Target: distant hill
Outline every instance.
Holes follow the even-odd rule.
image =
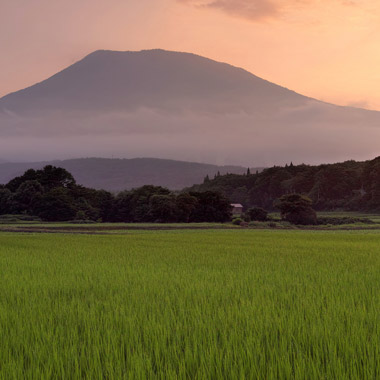
[[[268,168],[259,173],[248,176],[232,174],[221,176],[186,189],[188,191],[199,191],[203,192],[208,190],[219,191],[229,198],[231,202],[244,204],[245,208],[256,206],[271,209],[275,200],[285,194],[294,193],[301,193],[309,196],[312,200],[316,209],[321,210],[334,210],[338,209],[380,212],[380,157],[373,160],[362,162],[348,161],[341,163],[314,166],[306,165],[290,165]]]
[[[0,164],[0,183],[6,183],[13,178],[22,174],[29,168],[40,169],[49,164],[64,168],[72,173],[78,184],[97,189],[103,189],[111,191],[117,191],[134,188],[148,184],[163,186],[173,190],[177,190],[201,182],[208,174],[211,178],[220,171],[221,174],[230,173],[245,173],[248,169],[237,166],[219,166],[207,164],[149,158],[123,159],[87,158],[58,161],[27,163],[4,163]],[[251,170],[262,170],[259,168],[255,168]]]
[[[45,160],[54,157],[96,156],[143,157],[154,157],[215,163],[232,162],[246,166],[253,162],[261,166],[287,161],[300,162],[333,162],[349,158],[362,159],[377,155],[380,136],[380,112],[337,106],[306,97],[260,78],[242,69],[192,54],[157,50],[136,52],[97,51],[55,75],[33,86],[0,98],[0,151],[4,159],[18,161]]]

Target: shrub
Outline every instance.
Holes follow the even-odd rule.
[[[256,221],[253,221],[249,223],[249,226],[254,227],[260,227],[262,224],[261,223]]]
[[[68,223],[73,224],[94,224],[98,222],[91,220],[71,220],[73,221],[69,221]]]
[[[354,224],[358,223],[369,224],[374,224],[376,223],[372,220],[367,218],[349,217],[319,217],[317,220],[318,225],[335,225]]]
[[[0,215],[0,223],[20,222],[39,222],[42,220],[38,217],[29,215],[18,214],[14,214],[8,215],[10,214],[6,214],[4,215]]]
[[[243,223],[243,220],[240,218],[235,218],[232,220],[232,224],[236,225],[240,225],[239,226]]]
[[[253,221],[266,221],[268,218],[268,212],[262,208],[256,207],[252,208],[250,208],[247,212],[252,222]]]
[[[88,219],[85,212],[83,210],[79,210],[76,214],[75,220],[82,221],[88,220]]]

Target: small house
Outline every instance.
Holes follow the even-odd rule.
[[[233,209],[232,208],[232,213],[234,216],[237,215],[241,215],[243,212],[243,205],[239,204],[231,204],[231,205]]]

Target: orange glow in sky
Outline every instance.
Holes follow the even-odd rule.
[[[380,110],[380,3],[375,0],[164,0],[41,0],[28,1],[1,0],[0,9],[0,96],[36,83],[80,59],[85,55],[97,49],[124,50],[138,50],[156,48],[191,52],[242,67],[263,78],[308,96],[342,105],[349,105]]]

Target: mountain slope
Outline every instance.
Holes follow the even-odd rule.
[[[328,104],[303,96],[262,79],[241,69],[191,54],[153,50],[138,52],[97,51],[50,78],[26,89],[8,95],[0,99],[0,149],[7,160],[51,159],[55,157],[115,155],[125,157],[146,156],[217,163],[259,164],[264,165],[293,160],[310,162],[333,161],[348,158],[364,158],[376,154],[378,150],[376,142],[380,135],[380,113]]]
[[[246,106],[248,111],[259,104],[270,103],[288,103],[307,100],[300,95],[261,79],[241,69],[191,54],[152,50],[154,51],[130,52],[97,51],[89,55],[82,60],[50,78],[26,89],[5,96],[0,102],[1,108],[19,114],[31,114],[65,108],[72,110],[87,110],[94,111],[95,106],[105,110],[129,110],[141,107],[176,108],[201,107],[205,99],[213,103],[226,102],[229,109],[242,110]]]
[[[220,174],[231,173],[242,174],[246,172],[246,168],[235,166],[218,166],[206,164],[148,158],[124,159],[87,158],[85,159],[75,159],[59,161],[28,163],[4,163],[0,164],[0,183],[4,184],[15,177],[21,175],[29,168],[40,169],[47,165],[52,165],[64,168],[73,174],[79,184],[89,187],[99,189],[105,189],[111,191],[117,191],[134,188],[148,184],[167,187],[173,190],[178,190],[191,185],[202,182],[204,178],[208,175],[212,178],[219,170]],[[260,170],[262,168],[255,168],[251,171]]]

